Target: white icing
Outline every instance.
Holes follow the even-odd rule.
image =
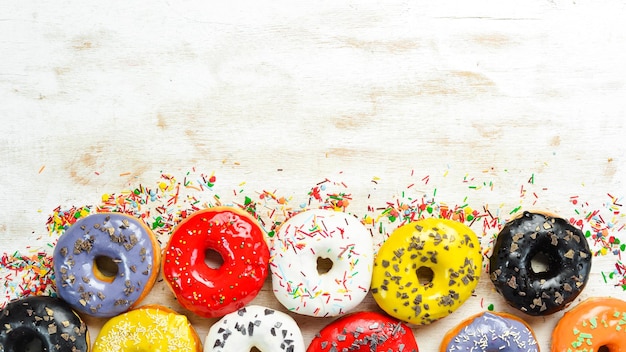
[[[226,315],[211,327],[204,343],[204,352],[248,352],[254,347],[261,351],[305,352],[305,347],[301,331],[294,319],[285,313],[261,306],[251,305]]]
[[[286,221],[270,241],[270,268],[272,272],[273,291],[277,299],[290,311],[309,316],[335,316],[346,313],[356,307],[367,295],[371,283],[374,254],[372,237],[363,224],[353,216],[342,212],[320,209],[314,209],[297,214]],[[332,260],[332,266],[328,272],[322,274],[318,273],[317,263],[318,257]]]

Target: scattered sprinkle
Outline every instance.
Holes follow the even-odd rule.
[[[313,185],[302,194],[282,194],[281,190],[267,189],[251,191],[244,189],[245,182],[238,183],[235,189],[223,190],[215,173],[206,174],[193,169],[179,176],[162,172],[154,183],[130,185],[126,190],[102,193],[93,204],[74,206],[60,205],[52,210],[45,224],[52,241],[28,253],[3,253],[0,268],[0,276],[3,280],[5,293],[0,302],[0,306],[12,299],[35,293],[54,294],[51,254],[56,238],[79,219],[95,212],[122,212],[142,219],[153,231],[161,244],[165,244],[173,228],[191,213],[203,208],[224,205],[231,205],[241,208],[256,218],[267,236],[272,237],[280,225],[291,216],[308,209],[320,208],[348,212],[360,219],[370,230],[378,248],[394,229],[408,222],[430,217],[452,219],[470,226],[479,236],[485,257],[489,256],[489,249],[504,223],[523,209],[532,208],[549,188],[538,184],[536,175],[532,173],[529,178],[519,179],[519,204],[512,208],[505,209],[503,204],[482,204],[472,200],[512,186],[498,184],[497,179],[489,179],[498,172],[490,168],[479,175],[465,174],[456,182],[449,166],[442,175],[420,175],[414,170],[410,170],[410,179],[406,186],[388,199],[380,198],[390,196],[377,194],[375,189],[386,181],[376,176],[371,178],[372,189],[366,201],[371,203],[363,209],[355,210],[352,205],[353,197],[347,183],[326,177]],[[624,212],[622,212],[623,199],[609,192],[592,201],[575,194],[566,199],[573,209],[560,212],[573,225],[581,228],[591,246],[593,256],[610,256],[615,258],[614,266],[601,273],[603,283],[626,291],[626,266],[622,260],[626,247]],[[456,186],[457,182],[469,192],[457,199],[443,199],[442,190]],[[119,176],[128,176],[132,172],[124,172]],[[45,164],[38,171],[44,172]]]
[[[10,254],[4,253],[0,258],[0,270],[3,292],[0,301],[0,311],[9,301],[32,295],[41,295],[56,296],[56,289],[54,285],[54,276],[51,255],[43,251],[28,255],[17,252]]]

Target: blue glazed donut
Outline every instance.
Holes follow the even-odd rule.
[[[512,352],[539,352],[539,347],[534,332],[528,324],[520,318],[510,314],[502,312],[482,312],[466,319],[446,334],[440,345],[439,352],[487,351]]]
[[[56,285],[59,296],[70,304],[76,310],[95,317],[110,317],[120,314],[137,305],[149,291],[153,285],[157,276],[160,262],[160,248],[153,233],[143,222],[131,216],[119,213],[97,213],[78,220],[60,237],[55,247],[53,255]],[[104,257],[104,263],[110,263],[112,268],[108,269],[98,264]]]

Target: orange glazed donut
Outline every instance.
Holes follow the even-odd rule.
[[[254,218],[242,210],[229,207],[213,207],[193,213],[176,227],[165,250],[163,262],[163,276],[180,303],[185,308],[201,316],[209,318],[222,316],[242,308],[258,294],[268,274],[269,250],[260,227]],[[215,268],[206,264],[206,256],[210,251],[217,252],[223,262]]]
[[[552,334],[551,352],[589,352],[593,351],[626,352],[626,301],[613,298],[594,297],[587,299],[564,314],[557,324]]]

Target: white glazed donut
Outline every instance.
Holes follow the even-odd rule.
[[[263,351],[304,352],[305,348],[301,331],[294,319],[285,313],[261,306],[251,305],[228,314],[212,325],[206,338],[204,346],[204,352],[239,352],[250,351],[253,347]]]
[[[312,209],[295,215],[282,224],[275,236],[270,239],[270,267],[272,274],[273,291],[277,299],[289,310],[300,314],[319,317],[336,316],[346,313],[357,306],[367,295],[371,282],[374,253],[372,237],[363,224],[356,218],[343,212],[321,209]],[[322,274],[318,267],[319,259],[331,260],[332,265],[328,271]]]

